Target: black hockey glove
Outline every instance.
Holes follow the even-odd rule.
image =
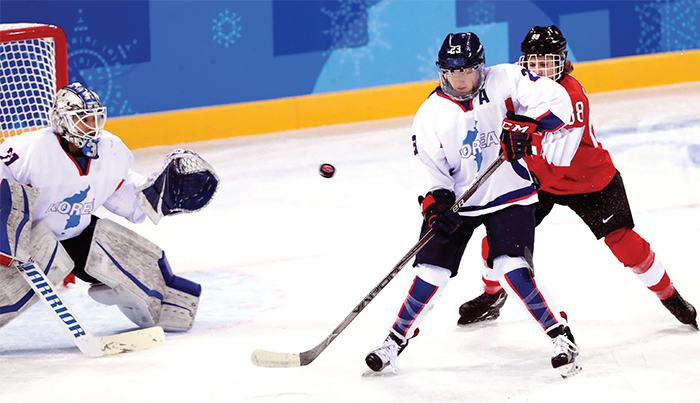
[[[506,118],[502,121],[501,147],[507,161],[514,161],[532,155],[532,145],[533,133],[538,132],[539,122],[529,117],[515,114],[509,111]]]
[[[438,189],[428,193],[425,197],[419,196],[419,202],[422,208],[424,219],[430,229],[432,227],[436,239],[445,244],[449,239],[450,235],[455,232],[462,222],[461,218],[458,214],[451,211],[451,208],[455,201],[455,196],[454,192],[443,189]]]

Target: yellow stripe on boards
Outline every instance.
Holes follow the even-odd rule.
[[[582,83],[587,93],[601,92],[671,84],[695,81],[700,81],[700,49],[687,51],[663,53],[626,57],[574,64],[574,70],[572,74]]]
[[[421,104],[439,82],[432,81],[395,85],[332,93],[318,94],[270,100],[114,118],[109,119],[106,129],[121,137],[130,148],[136,148],[224,138],[363,121],[383,119],[413,115]],[[588,93],[627,89],[696,81],[700,81],[700,49],[611,59],[574,64],[573,75],[581,81]]]

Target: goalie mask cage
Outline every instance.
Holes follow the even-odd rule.
[[[56,91],[68,84],[68,70],[66,37],[62,29],[52,25],[27,23],[0,24],[0,142],[8,137],[50,125],[49,111],[53,103]]]

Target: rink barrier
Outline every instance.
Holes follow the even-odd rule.
[[[413,115],[424,100],[438,84],[437,80],[332,93],[318,94],[245,103],[216,106],[112,118],[108,120],[106,129],[121,137],[130,148],[176,144],[274,132]],[[598,61],[575,63],[573,75],[579,79],[589,93],[646,87],[696,81],[700,81],[700,50],[695,50],[625,57]]]

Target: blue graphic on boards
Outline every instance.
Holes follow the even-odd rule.
[[[472,24],[477,20],[475,16],[485,16],[482,24],[507,21],[509,25],[509,54],[511,60],[516,60],[520,54],[520,45],[528,30],[534,25],[556,25],[562,30],[570,48],[576,56],[575,61],[585,61],[647,53],[689,49],[695,49],[700,47],[698,11],[700,10],[700,1],[695,0],[663,1],[612,1],[608,2],[590,1],[549,1],[545,0],[527,1],[512,1],[456,0],[458,26]],[[490,5],[495,8],[495,13],[491,14],[483,10]]]
[[[227,9],[223,10],[217,17],[213,19],[213,27],[212,25],[213,36],[212,40],[221,45],[227,48],[232,45],[235,44],[236,40],[242,37],[242,25],[241,23],[242,17],[238,16],[235,12],[231,12]]]
[[[63,1],[41,2],[41,7],[37,7],[37,2],[23,1],[2,1],[2,22],[11,21],[27,21],[52,24],[61,27],[66,35],[68,50],[69,81],[82,83],[100,95],[102,103],[107,106],[109,117],[136,113],[127,100],[131,96],[139,96],[140,88],[125,89],[120,78],[126,66],[150,61],[149,5],[147,1]]]
[[[438,79],[434,64],[441,43],[448,32],[473,31],[480,36],[485,47],[487,65],[515,62],[520,54],[520,43],[532,25],[559,25],[567,38],[570,58],[575,62],[650,53],[700,48],[699,21],[700,0],[602,1],[432,0],[349,0],[131,1],[58,1],[0,0],[0,22],[33,22],[54,24],[63,28],[68,38],[70,80],[81,81],[99,93],[111,117],[281,98]]]
[[[300,1],[272,0],[272,7],[274,46],[274,56],[280,56],[348,48],[355,48],[365,46],[369,39],[367,30],[368,8],[378,2],[361,0],[319,1]]]

